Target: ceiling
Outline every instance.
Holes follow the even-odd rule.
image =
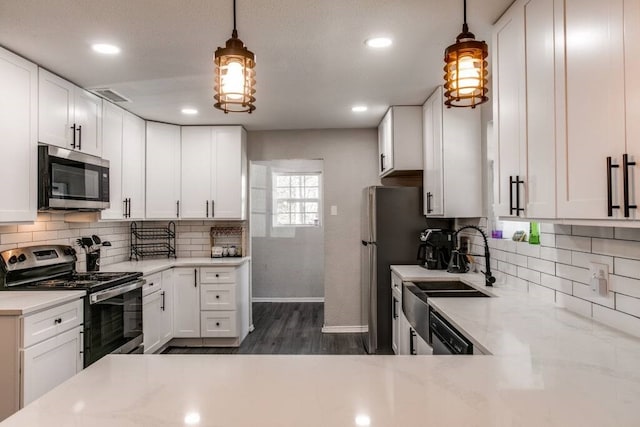
[[[110,87],[133,101],[120,105],[146,119],[182,124],[243,124],[248,130],[375,127],[389,105],[420,105],[442,80],[443,52],[462,29],[462,0],[237,0],[237,26],[240,39],[257,55],[256,78],[256,111],[252,114],[226,114],[213,108],[213,52],[230,37],[232,28],[232,0],[0,0],[0,44],[85,88]],[[477,38],[490,41],[492,24],[513,1],[509,0],[468,0],[468,23]],[[364,45],[364,39],[380,35],[392,37],[393,47],[374,51]],[[97,42],[114,43],[123,51],[117,56],[101,56],[90,49]],[[350,110],[355,103],[369,106],[368,112],[356,114]],[[180,111],[184,106],[199,109],[197,116],[184,116]]]

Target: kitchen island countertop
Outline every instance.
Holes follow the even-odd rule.
[[[202,258],[153,259],[134,261],[127,261],[109,265],[101,268],[101,271],[108,272],[142,272],[145,276],[175,267],[200,267],[233,266],[238,266],[243,264],[251,259],[250,257],[233,257],[211,258],[200,257]]]
[[[25,290],[23,291],[8,291],[0,292],[0,316],[9,316],[24,315],[39,311],[84,297],[87,292],[76,290],[56,290],[52,291],[48,290]]]

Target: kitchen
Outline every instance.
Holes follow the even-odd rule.
[[[623,153],[633,156],[634,104],[624,90],[634,87],[634,45],[611,37],[598,40],[605,16],[620,38],[633,37],[637,3],[628,1],[609,6],[593,2],[517,1],[499,21],[510,1],[469,2],[469,28],[490,45],[490,101],[478,107],[482,129],[477,137],[483,173],[461,183],[449,177],[448,145],[444,149],[445,201],[482,194],[482,207],[478,216],[447,213],[457,228],[469,224],[499,232],[497,219],[540,220],[540,245],[489,238],[497,296],[458,311],[464,300],[432,302],[492,357],[376,357],[118,356],[106,356],[12,418],[17,425],[59,424],[278,425],[416,425],[427,417],[436,424],[527,425],[575,425],[580,414],[593,425],[632,425],[639,388],[633,361],[637,359],[638,304],[638,248],[633,194],[623,188],[634,171]],[[361,194],[364,187],[403,181],[396,177],[379,177],[380,156],[377,127],[390,105],[422,106],[442,81],[442,53],[461,28],[462,5],[409,2],[401,7],[386,1],[343,3],[238,3],[238,35],[257,56],[256,110],[250,115],[224,114],[212,107],[212,54],[229,36],[232,2],[194,2],[193,8],[145,2],[123,3],[63,2],[60,7],[8,1],[0,3],[0,44],[26,59],[2,56],[32,71],[26,85],[2,85],[18,104],[4,105],[2,128],[32,148],[3,143],[3,182],[13,183],[0,202],[0,250],[43,244],[73,245],[78,251],[77,271],[87,270],[84,251],[74,241],[96,235],[113,246],[100,247],[102,272],[130,258],[135,226],[172,234],[168,222],[175,221],[175,259],[172,270],[139,260],[139,272],[156,278],[145,285],[159,311],[164,304],[161,292],[175,292],[179,283],[189,288],[228,289],[232,282],[248,306],[249,279],[242,269],[259,261],[251,251],[252,216],[241,198],[230,197],[225,208],[224,190],[238,185],[250,165],[234,159],[214,167],[232,166],[227,185],[184,185],[198,180],[199,150],[187,158],[180,151],[180,126],[215,125],[209,134],[191,136],[209,153],[223,140],[239,150],[246,163],[291,159],[322,159],[324,187],[321,224],[324,230],[324,324],[328,332],[363,332],[360,305]],[[96,95],[84,90],[108,87],[133,101],[117,107],[102,98],[102,121],[82,125],[82,145],[92,151],[91,136],[115,129],[121,143],[109,146],[121,169],[111,169],[110,189],[119,186],[118,203],[110,203],[110,219],[98,221],[92,213],[37,212],[37,144],[43,142],[38,79],[47,74],[50,82],[64,80],[86,108]],[[233,310],[202,309],[180,312],[181,340],[235,340],[249,332],[251,311],[239,305]],[[529,41],[561,34],[553,25],[567,25],[567,34],[581,34],[565,58],[544,56],[537,63],[522,54],[535,54],[535,44],[525,51],[524,20]],[[211,228],[239,226],[243,228],[235,246],[251,256],[211,263]],[[239,315],[235,337],[190,336],[189,324],[216,326],[216,314],[231,311]],[[112,38],[123,46],[120,57],[99,57],[89,49],[93,38]],[[589,263],[606,265],[609,290],[602,296],[590,289]],[[372,50],[363,42],[379,30],[395,40],[390,49]],[[421,271],[423,277],[396,267],[405,282],[448,272]],[[565,344],[554,351],[525,325],[538,325],[550,342]],[[465,281],[482,290],[484,277],[466,273]],[[193,307],[200,294],[193,292],[176,305]],[[301,58],[293,48],[314,52],[307,64],[296,64]],[[549,77],[566,98],[545,93]],[[220,133],[219,125],[239,129],[236,137]],[[592,105],[576,95],[591,87]],[[325,39],[298,40],[301,34],[324,34]],[[504,302],[517,304],[517,313],[504,314]],[[599,81],[611,83],[610,92],[592,88]],[[479,235],[473,235],[473,253],[481,253]],[[356,103],[370,106],[367,112],[350,112]],[[210,219],[214,212],[229,212],[221,221]],[[181,108],[198,108],[196,115],[182,115]],[[410,245],[414,253],[420,242],[417,234]],[[525,141],[544,141],[531,149]],[[593,60],[597,52],[611,60]],[[589,54],[579,48],[590,41]],[[8,359],[19,355],[6,349]],[[503,223],[504,237],[512,237]]]

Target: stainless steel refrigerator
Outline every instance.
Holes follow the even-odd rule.
[[[392,331],[391,322],[391,277],[390,264],[417,264],[417,254],[420,232],[428,226],[423,211],[421,187],[394,187],[372,186],[364,189],[362,208],[362,227],[361,266],[362,288],[362,325],[368,325],[368,331],[364,336],[364,344],[368,353],[391,354]]]

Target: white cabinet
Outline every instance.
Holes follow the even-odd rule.
[[[151,354],[157,351],[161,346],[161,333],[162,295],[162,273],[156,273],[145,277],[146,283],[143,288],[143,327],[144,349],[144,354]]]
[[[412,329],[402,310],[400,310],[399,315],[399,321],[398,325],[399,333],[397,341],[398,350],[396,354],[401,355],[410,355],[410,334]]]
[[[2,392],[2,398],[0,402],[0,421],[73,376],[83,369],[83,300],[79,299],[34,313],[12,316],[0,316],[0,338],[3,344],[0,348],[0,388]]]
[[[637,90],[631,90],[640,87],[640,46],[637,42],[640,38],[640,0],[625,0],[624,5],[625,69],[625,89],[630,95],[625,96],[626,120],[626,150],[629,162],[640,162],[640,119],[640,98],[637,94]],[[628,204],[633,205],[640,205],[640,175],[637,171],[639,166],[629,169],[629,186],[630,190]],[[629,214],[631,219],[640,219],[640,212],[636,209],[630,209]],[[621,153],[614,153],[618,161]]]
[[[190,219],[246,219],[246,131],[237,125],[227,127],[182,127],[181,162],[181,218]]]
[[[124,110],[108,102],[103,102],[103,122],[102,127],[103,153],[102,157],[109,161],[109,187],[110,205],[109,209],[101,211],[101,220],[121,219],[124,218],[124,197],[122,192],[123,180],[122,152],[123,146],[123,124]]]
[[[12,184],[5,187],[0,198],[0,222],[12,222],[35,221],[37,212],[37,150],[38,136],[37,127],[38,101],[37,97],[38,77],[38,70],[36,65],[0,48],[0,119],[0,153],[0,182]]]
[[[97,156],[102,156],[102,135],[101,131],[102,119],[102,99],[45,70],[40,67],[39,72],[39,112],[38,125],[40,142]]]
[[[422,111],[421,106],[392,106],[386,113],[378,127],[379,161],[379,174],[383,177],[409,171],[415,172],[423,170],[422,159]]]
[[[432,355],[433,351],[432,347],[422,337],[416,333],[413,337],[414,349],[416,355]]]
[[[154,122],[146,122],[146,129],[147,133],[146,148],[146,219],[172,219],[179,218],[180,208],[180,127],[172,125]]]
[[[174,274],[173,323],[174,337],[179,338],[200,338],[200,294],[197,268],[174,268]]]
[[[392,272],[391,275],[392,307],[392,349],[395,354],[399,354],[400,332],[400,317],[402,313],[402,281],[396,274]]]
[[[481,133],[480,109],[444,108],[443,88],[439,86],[423,105],[423,137],[424,171],[423,175],[424,193],[424,212],[425,216],[444,217],[480,217],[483,212]]]
[[[622,165],[621,157],[625,150],[625,65],[623,35],[623,0],[615,0],[604,2],[593,0],[564,0],[564,64],[561,83],[566,94],[566,127],[561,143],[557,144],[558,216],[565,218],[608,218],[607,205],[607,157],[613,157],[612,162],[620,166],[612,170],[611,192],[613,196],[612,204],[621,206]],[[614,219],[622,217],[621,209],[615,209],[612,214]],[[630,94],[636,91],[636,87],[629,87]],[[590,35],[585,38],[585,27]],[[636,44],[637,39],[628,41]],[[631,121],[638,117],[629,117]]]
[[[162,346],[173,338],[173,324],[174,276],[174,269],[170,269],[162,272],[161,275],[162,285],[161,296],[162,298],[161,303],[160,328],[160,341]]]
[[[515,3],[500,19],[493,28],[493,114],[496,155],[498,165],[494,166],[494,211],[497,216],[515,216],[522,213],[525,207],[525,192],[524,183],[526,175],[526,99],[525,68],[524,14],[521,1]]]

